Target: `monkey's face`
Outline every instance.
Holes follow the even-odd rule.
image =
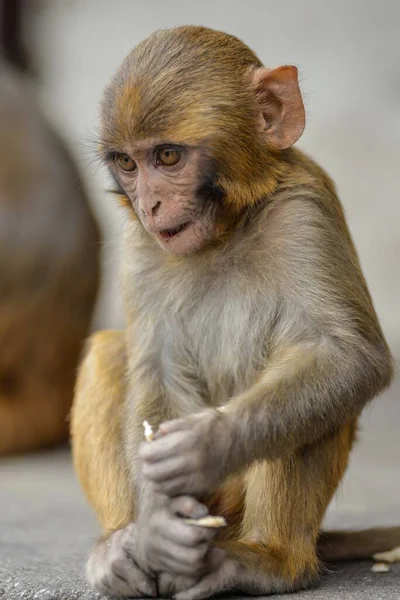
[[[127,152],[111,151],[108,155],[108,163],[113,176],[128,199],[137,217],[147,232],[154,237],[162,248],[178,255],[182,255],[198,251],[217,236],[219,229],[216,224],[216,192],[209,181],[205,182],[202,174],[205,164],[201,151],[194,147],[187,147],[170,143],[156,143],[152,141],[129,147]]]
[[[183,27],[158,32],[137,46],[126,58],[105,91],[102,102],[101,138],[100,149],[125,197],[146,231],[155,238],[163,248],[180,255],[198,251],[215,239],[234,230],[235,223],[253,206],[274,192],[287,167],[281,151],[289,149],[300,136],[304,128],[305,118],[295,67],[264,68],[254,53],[236,38],[205,28]]]

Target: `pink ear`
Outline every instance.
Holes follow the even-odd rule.
[[[260,68],[255,71],[253,81],[263,117],[263,130],[268,144],[277,149],[285,149],[291,147],[301,136],[305,127],[305,112],[298,81],[298,72],[296,66],[282,66],[275,69]]]

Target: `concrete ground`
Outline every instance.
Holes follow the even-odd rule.
[[[81,493],[73,473],[68,449],[23,457],[16,457],[0,461],[0,600],[94,600],[100,597],[87,589],[82,573],[86,553],[98,533],[97,524]],[[380,399],[366,413],[363,422],[363,430],[344,483],[329,511],[326,525],[341,527],[400,523],[400,499],[399,424],[400,408],[395,387],[390,394]],[[297,598],[304,600],[400,600],[400,564],[394,565],[388,574],[371,573],[371,562],[335,565],[324,573],[318,586],[313,589],[293,595],[283,595],[282,598]]]

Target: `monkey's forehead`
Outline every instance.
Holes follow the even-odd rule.
[[[253,109],[254,101],[249,89],[249,69],[262,65],[255,54],[241,42],[232,36],[206,28],[189,26],[158,32],[137,46],[127,57],[105,92],[102,105],[103,126],[119,137],[124,136],[139,139],[158,135],[169,139],[172,135],[183,143],[191,143],[204,137],[215,136],[219,130],[232,130],[233,121],[247,120]]]
[[[178,65],[183,74],[187,69],[191,73],[193,69],[201,66],[221,72],[247,68],[251,66],[261,67],[262,63],[251,49],[239,39],[229,34],[200,26],[182,26],[169,29],[157,31],[137,45],[122,63],[121,70],[136,68],[148,71],[154,74],[173,65]]]

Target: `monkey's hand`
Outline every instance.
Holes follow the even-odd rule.
[[[146,521],[139,524],[139,535],[137,559],[141,568],[147,572],[161,576],[163,573],[196,580],[207,572],[209,563],[207,554],[218,529],[202,527],[186,523],[185,518],[197,519],[208,515],[208,509],[193,498],[185,496],[181,496],[171,500],[165,497],[165,502],[146,517]]]
[[[136,561],[138,529],[133,523],[124,528],[113,532],[105,539],[100,540],[91,551],[86,568],[86,575],[89,585],[98,592],[105,595],[120,597],[139,598],[146,596],[156,597],[157,593],[156,582],[140,569]]]
[[[228,474],[225,470],[232,440],[226,418],[224,414],[215,410],[208,410],[189,417],[165,422],[160,426],[151,443],[143,443],[140,449],[140,455],[143,461],[142,470],[143,476],[154,484],[154,491],[171,496],[186,494],[200,498],[204,497],[220,485]]]

